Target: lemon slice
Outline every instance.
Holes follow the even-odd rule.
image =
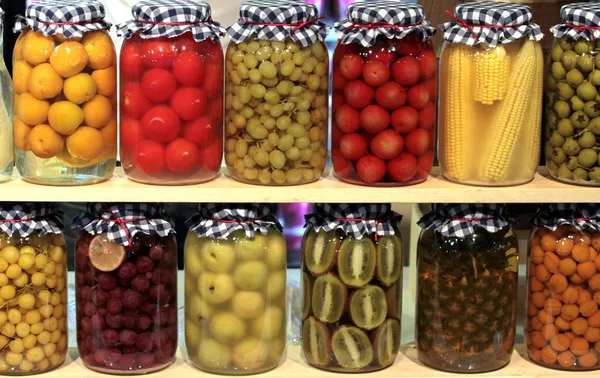
[[[125,260],[126,254],[125,248],[121,245],[110,241],[106,235],[106,234],[95,236],[92,240],[89,247],[89,257],[92,264],[96,269],[105,272],[115,271],[123,262]]]

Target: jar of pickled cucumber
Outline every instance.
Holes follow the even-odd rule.
[[[546,93],[546,115],[544,131],[546,165],[551,176],[556,179],[564,182],[591,186],[600,186],[600,164],[597,157],[600,147],[597,137],[600,133],[600,97],[597,93],[600,89],[600,62],[596,56],[600,50],[600,21],[600,6],[596,4],[577,3],[563,6],[561,10],[562,23],[554,26],[551,30],[555,38],[551,53],[551,62]]]
[[[597,308],[600,297],[600,224],[600,206],[588,204],[546,204],[540,209],[534,219],[535,228],[529,242],[528,277],[528,287],[525,328],[525,339],[528,355],[531,360],[545,367],[573,371],[600,369],[600,313]]]
[[[0,49],[0,183],[10,180],[12,176],[14,164],[14,159],[12,125],[11,121],[12,115],[13,91],[12,80],[5,63],[2,51]],[[4,12],[0,7],[0,45],[2,45],[2,40]]]
[[[100,1],[90,0],[80,3],[64,0],[33,2],[27,8],[25,17],[19,16],[14,30],[21,33],[15,46],[13,55],[14,105],[13,129],[17,170],[24,180],[38,184],[55,185],[82,185],[100,182],[112,177],[117,155],[117,89],[116,52],[108,31],[110,24],[104,21],[105,9]]]
[[[53,204],[35,203],[0,203],[0,374],[9,375],[24,375],[45,373],[62,365],[66,357],[68,345],[68,334],[67,253],[62,230],[61,214]]]
[[[185,334],[187,351],[192,364],[200,369],[214,374],[237,375],[257,374],[273,369],[279,365],[285,357],[286,343],[286,246],[281,227],[270,205],[252,204],[209,204],[199,206],[197,214],[188,220],[189,231],[184,248],[185,260]]]
[[[258,0],[253,0],[242,3],[239,21],[228,29],[231,41],[226,53],[225,142],[225,158],[230,176],[237,180],[249,183],[268,185],[294,185],[316,181],[322,176],[327,161],[328,125],[329,56],[324,40],[328,33],[329,28],[319,20],[317,8],[311,4],[287,0],[266,2]]]
[[[518,253],[517,239],[512,229],[515,219],[508,214],[505,205],[486,205],[448,204],[434,206],[432,211],[424,216],[418,223],[423,229],[418,242],[416,337],[418,359],[426,365],[439,370],[456,373],[483,373],[502,368],[510,362],[514,347],[517,319]]]
[[[383,369],[392,365],[396,359],[400,345],[402,301],[402,239],[399,231],[401,216],[391,211],[391,204],[364,205],[318,204],[314,213],[306,216],[307,224],[302,246],[302,318],[301,343],[303,355],[308,364],[324,370],[345,373],[364,373]]]
[[[434,157],[437,92],[437,59],[431,39],[436,30],[425,20],[423,6],[386,1],[352,3],[348,8],[349,19],[336,24],[336,30],[341,38],[333,56],[333,99],[332,156],[334,172],[340,179],[353,183],[380,186],[397,186],[414,184],[426,180],[431,170]]]
[[[533,14],[527,5],[497,2],[470,2],[457,5],[452,21],[443,24],[445,44],[441,55],[439,117],[439,160],[443,175],[449,180],[464,184],[487,186],[517,185],[531,181],[537,171],[541,146],[541,125],[544,60],[541,46],[538,41],[544,38],[539,25],[532,23]]]
[[[221,168],[223,144],[223,84],[224,56],[219,38],[227,33],[225,29],[211,19],[211,6],[202,1],[192,0],[184,2],[173,0],[154,1],[142,0],[133,6],[132,13],[134,19],[116,26],[125,39],[121,52],[120,67],[121,102],[120,115],[120,155],[123,168],[129,178],[142,183],[166,185],[195,184],[211,180],[216,177]]]
[[[168,218],[161,204],[113,204],[98,203],[89,205],[88,212],[80,215],[73,222],[75,227],[82,230],[76,244],[75,270],[76,284],[77,343],[79,352],[85,366],[92,370],[108,374],[125,375],[150,373],[166,368],[174,361],[178,341],[177,294],[177,248],[174,233],[173,221]]]

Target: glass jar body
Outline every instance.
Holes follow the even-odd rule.
[[[448,179],[459,183],[486,186],[502,186],[523,184],[533,179],[539,164],[542,95],[543,77],[543,59],[539,43],[527,40],[519,40],[492,48],[485,45],[469,46],[461,44],[446,43],[441,56],[440,74],[439,159],[443,175]]]
[[[226,55],[226,95],[225,99],[226,119],[225,158],[231,177],[242,182],[266,185],[295,185],[316,181],[322,176],[327,161],[328,125],[329,56],[325,42],[319,42],[307,47],[302,47],[289,39],[284,42],[267,41],[251,39],[247,42],[229,44]]]
[[[432,368],[457,373],[482,373],[498,369],[508,364],[511,358],[515,341],[517,306],[518,256],[516,238],[509,227],[494,234],[483,230],[468,238],[445,237],[436,231],[422,230],[418,246],[418,271],[416,339],[419,360]]]
[[[116,54],[112,40],[106,31],[87,32],[82,38],[65,39],[62,35],[48,36],[26,29],[18,39],[13,53],[14,101],[14,124],[13,130],[17,170],[23,179],[34,183],[50,185],[82,185],[100,182],[112,177],[116,163],[117,149],[117,127]]]
[[[305,234],[303,241],[302,276],[301,288],[303,293],[302,316],[302,351],[305,359],[310,365],[324,370],[347,373],[376,371],[393,365],[400,346],[400,325],[402,305],[402,242],[399,230],[393,235],[375,237],[371,235],[358,239],[345,235],[338,231],[326,232],[322,230],[317,232],[311,227]],[[369,305],[373,308],[368,314],[362,311]],[[325,309],[325,303],[331,304]]]
[[[139,233],[134,236],[130,247],[123,247],[119,244],[109,243],[106,234],[92,235],[84,231],[78,238],[76,249],[76,291],[77,339],[79,352],[86,367],[99,372],[118,375],[141,374],[157,371],[169,366],[174,360],[177,347],[177,253],[175,237],[161,237]],[[90,257],[100,252],[123,255],[123,259],[116,268],[109,271]]]
[[[13,106],[13,96],[14,96],[12,80],[5,63],[3,54],[0,51],[0,86],[1,86],[0,101],[0,183],[10,180],[12,176],[14,164],[14,153],[12,120]],[[0,37],[0,50],[2,47],[2,40]]]
[[[220,41],[207,40],[196,43],[191,34],[186,33],[178,37],[144,39],[137,33],[124,42],[121,52],[120,70],[121,98],[120,121],[120,154],[125,173],[132,180],[148,184],[167,185],[182,185],[202,183],[214,179],[221,168],[223,145],[223,54]]]
[[[338,178],[356,184],[379,186],[398,186],[415,184],[426,180],[430,173],[434,158],[437,97],[437,59],[432,41],[423,41],[413,33],[400,40],[380,38],[373,47],[363,47],[358,44],[338,44],[333,57],[333,101],[332,156],[334,171]]]
[[[0,274],[0,297],[3,304],[0,313],[0,320],[3,324],[2,333],[7,343],[0,353],[0,373],[6,375],[24,375],[44,373],[63,364],[68,350],[68,332],[67,255],[63,234],[42,235],[34,233],[27,237],[11,236],[0,232],[0,265],[4,267],[4,272]]]
[[[224,240],[197,236],[193,231],[188,234],[185,247],[186,281],[185,326],[186,344],[190,360],[199,369],[215,374],[238,375],[256,374],[273,369],[281,363],[285,355],[286,343],[286,247],[282,233],[272,230],[266,235],[258,234],[252,239],[246,237],[243,231],[236,231]]]

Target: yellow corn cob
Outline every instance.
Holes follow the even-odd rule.
[[[528,112],[524,123],[524,127],[526,131],[525,135],[524,146],[531,146],[530,159],[525,167],[530,175],[536,172],[539,164],[542,133],[541,129],[543,104],[544,70],[544,61],[543,50],[539,43],[535,45],[536,55],[535,70],[536,68],[532,91],[529,101]]]
[[[494,101],[499,101],[503,100],[507,89],[507,79],[510,74],[510,58],[502,45],[497,47],[478,52],[475,56],[475,93],[474,97],[476,101],[486,105],[492,105]]]
[[[509,89],[495,116],[493,121],[490,125],[490,131],[484,151],[485,156],[482,162],[482,180],[494,183],[502,180],[507,173],[513,151],[519,136],[524,128],[524,122],[527,109],[527,98],[531,95],[536,67],[536,54],[535,43],[529,40],[524,42],[519,52],[508,83]]]

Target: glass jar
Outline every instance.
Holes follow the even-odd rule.
[[[12,80],[5,63],[3,53],[3,39],[0,35],[0,183],[10,180],[12,176],[14,164],[13,129],[12,125],[13,99],[13,89]],[[2,29],[2,20],[0,20],[0,32]],[[0,16],[1,17],[1,9]]]
[[[508,225],[494,233],[479,229],[469,237],[445,236],[435,229],[423,229],[418,244],[418,275],[417,290],[416,337],[418,357],[421,362],[433,368],[454,373],[482,373],[502,368],[510,362],[514,346],[517,317],[518,261],[517,239]]]
[[[192,231],[188,234],[184,250],[186,283],[185,324],[186,345],[190,359],[194,366],[210,373],[232,375],[258,374],[275,368],[280,364],[285,356],[286,340],[286,245],[282,233],[277,230],[270,229],[266,235],[257,233],[253,238],[248,238],[242,230],[235,232],[223,239],[215,239],[211,237],[199,237]]]

